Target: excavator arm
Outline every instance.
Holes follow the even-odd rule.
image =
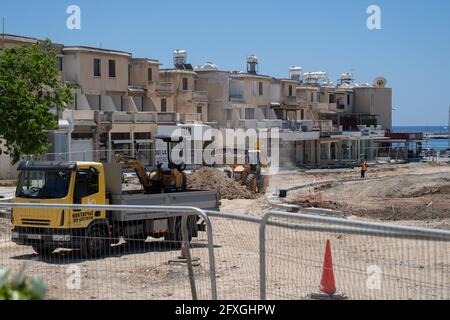
[[[150,178],[147,174],[147,172],[144,166],[141,161],[136,158],[126,156],[118,154],[117,154],[115,158],[116,159],[116,163],[121,164],[123,168],[128,169],[134,169],[138,178],[140,182],[143,186],[146,189],[151,187],[152,185]]]

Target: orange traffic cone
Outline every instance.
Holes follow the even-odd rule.
[[[344,294],[336,293],[336,289],[334,275],[330,240],[327,240],[325,255],[322,276],[320,288],[320,292],[311,294],[311,299],[324,300],[345,300],[348,298]]]
[[[334,276],[332,258],[331,249],[331,245],[330,240],[327,240],[325,255],[323,269],[320,291],[327,294],[332,295],[336,293],[336,289]]]

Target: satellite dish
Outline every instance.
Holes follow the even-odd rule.
[[[373,83],[374,87],[379,88],[385,88],[387,84],[387,80],[383,77],[377,77],[374,81]]]

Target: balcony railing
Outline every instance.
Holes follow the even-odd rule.
[[[296,96],[286,96],[282,98],[282,103],[287,105],[294,106],[298,105],[297,98]]]
[[[102,123],[156,123],[157,118],[156,113],[152,112],[141,112],[137,113],[131,112],[133,113],[123,112],[106,112],[101,115],[101,119]]]
[[[318,120],[320,121],[313,121],[313,130],[318,131],[331,132],[333,129],[332,121],[322,120]]]
[[[179,113],[172,113],[168,112],[170,113],[158,113],[157,116],[157,122],[160,123],[176,123],[181,122],[181,117]]]
[[[186,113],[179,115],[181,116],[180,118],[181,122],[193,122],[202,121],[202,114],[196,113]]]
[[[172,93],[173,91],[173,84],[169,82],[165,83],[160,83],[157,88],[157,91],[163,93]]]
[[[193,92],[192,93],[192,99],[198,101],[208,101],[208,92],[204,91],[195,91]]]

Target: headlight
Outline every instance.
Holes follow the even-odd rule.
[[[12,232],[11,235],[12,238],[19,238],[20,236],[21,235],[17,232]]]

